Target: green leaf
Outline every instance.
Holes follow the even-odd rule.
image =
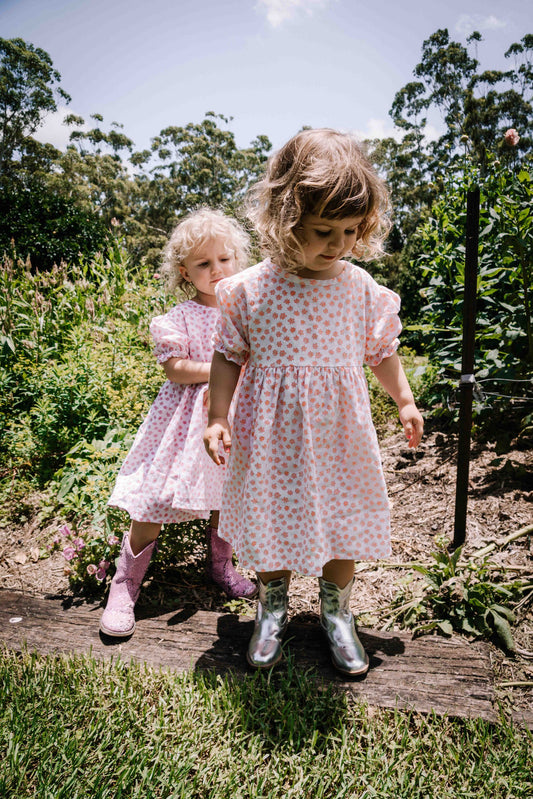
[[[515,652],[515,644],[509,622],[504,617],[493,611],[491,611],[495,631],[498,637],[508,651]]]
[[[449,637],[453,634],[453,626],[448,620],[445,620],[437,622],[437,627],[441,630],[443,634]]]

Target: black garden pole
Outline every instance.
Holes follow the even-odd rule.
[[[473,392],[475,382],[474,373],[475,330],[477,281],[479,226],[479,213],[480,189],[476,187],[467,193],[466,242],[465,263],[462,347],[462,361],[460,385],[459,434],[458,445],[455,514],[453,548],[461,546],[465,542],[470,454]]]

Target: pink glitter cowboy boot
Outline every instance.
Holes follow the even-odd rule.
[[[116,572],[111,583],[107,604],[100,621],[100,630],[107,635],[117,637],[125,637],[131,635],[135,628],[134,607],[140,591],[141,584],[150,561],[153,550],[155,546],[155,541],[146,546],[141,552],[134,556],[129,543],[129,537],[127,533],[123,539],[120,556],[118,560]]]
[[[208,550],[207,565],[206,570],[209,577],[231,598],[250,598],[256,595],[257,589],[255,584],[238,573],[235,569],[232,562],[232,546],[219,537],[215,528],[209,526],[206,532],[207,536]]]

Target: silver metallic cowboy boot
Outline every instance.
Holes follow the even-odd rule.
[[[258,577],[259,591],[259,599],[257,607],[254,631],[249,644],[247,654],[248,663],[253,667],[262,668],[268,668],[276,664],[281,659],[281,640],[287,626],[287,616],[288,606],[287,583],[284,577],[265,584]]]
[[[319,578],[321,605],[320,621],[329,641],[333,664],[341,672],[351,675],[357,675],[366,673],[369,667],[368,657],[356,633],[354,619],[349,607],[349,601],[354,578],[341,590],[336,584],[327,581],[323,578]]]

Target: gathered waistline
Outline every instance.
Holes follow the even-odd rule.
[[[283,371],[294,370],[308,369],[332,371],[341,370],[351,371],[355,369],[363,369],[363,364],[337,365],[301,364],[285,364],[281,365],[269,364],[263,364],[250,361],[248,363],[248,368],[264,370],[279,370]]]

